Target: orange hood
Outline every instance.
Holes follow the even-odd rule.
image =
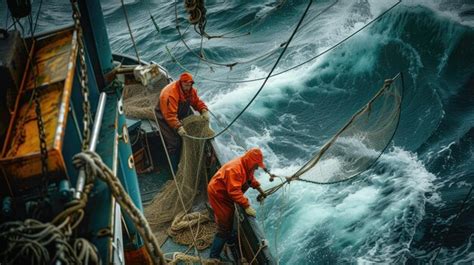
[[[258,148],[250,148],[242,157],[242,162],[245,167],[248,171],[252,170],[256,165],[263,169],[267,168],[263,162],[263,156],[262,151]]]

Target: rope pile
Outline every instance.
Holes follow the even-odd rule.
[[[204,259],[194,256],[179,252],[174,252],[176,253],[172,253],[172,258],[166,260],[170,261],[167,263],[171,265],[184,264],[195,264],[210,265],[227,264],[216,259]],[[232,264],[233,263],[228,263],[228,264]]]
[[[204,34],[204,30],[206,23],[206,13],[207,11],[205,7],[204,0],[185,0],[185,8],[189,15],[188,18],[190,24],[195,25],[199,24],[198,25],[202,35],[203,32]]]
[[[52,264],[59,261],[62,264],[100,264],[100,259],[97,253],[96,247],[83,238],[71,239],[72,231],[68,225],[69,219],[65,219],[60,225],[55,225],[51,223],[43,223],[37,220],[31,219],[27,219],[24,221],[6,222],[0,226],[0,245],[2,250],[0,253],[0,263],[5,264]]]
[[[195,233],[195,237],[196,247],[199,251],[205,249],[211,245],[215,232],[216,234],[217,227],[215,223],[208,217],[208,211],[203,211],[201,212],[195,212],[188,214],[181,213],[176,216],[168,230],[168,234],[172,237],[173,241],[179,244],[185,245],[189,245],[193,244],[193,240],[191,232],[189,229],[190,225]]]

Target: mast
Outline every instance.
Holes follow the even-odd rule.
[[[84,40],[88,56],[89,77],[92,97],[93,91],[92,87],[96,86],[95,92],[97,101],[99,92],[105,92],[107,97],[102,126],[96,152],[101,156],[103,160],[116,174],[137,208],[143,211],[136,172],[134,167],[132,151],[129,140],[121,98],[123,84],[116,81],[113,59],[101,5],[99,0],[77,1],[81,16],[81,23]],[[99,251],[103,263],[123,264],[125,262],[124,249],[132,251],[144,248],[144,244],[129,215],[122,216],[119,205],[111,197],[110,192],[102,182],[96,184],[94,193],[96,198],[92,198],[89,203],[94,205],[89,208],[89,225],[94,235],[105,234],[106,229],[110,231],[110,235],[97,236],[93,240]],[[122,239],[122,230],[126,231],[126,236]]]

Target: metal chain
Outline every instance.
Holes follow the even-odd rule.
[[[78,38],[79,49],[80,69],[80,80],[81,90],[83,98],[83,106],[82,104],[83,112],[83,129],[82,150],[84,151],[89,148],[90,137],[91,131],[90,133],[91,115],[91,111],[89,99],[89,91],[88,84],[87,69],[85,57],[85,52],[83,38],[82,29],[80,25],[80,14],[78,4],[76,0],[72,0],[73,14],[74,23]]]
[[[35,110],[37,118],[37,123],[40,143],[41,161],[41,171],[42,175],[41,180],[41,188],[42,198],[46,195],[48,184],[48,154],[46,138],[44,126],[44,122],[42,118],[40,102],[39,98],[40,96],[35,85],[35,89],[33,91],[33,98],[36,105]],[[35,79],[36,84],[36,76]]]

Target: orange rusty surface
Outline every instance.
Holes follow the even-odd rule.
[[[78,49],[76,32],[66,31],[37,41],[38,48],[34,55],[37,65],[32,69],[43,69],[38,76],[38,80],[46,81],[37,86],[40,97],[40,103],[46,138],[48,153],[48,170],[51,177],[67,177],[64,160],[61,153],[64,135],[69,107]],[[6,139],[3,156],[0,160],[0,166],[14,185],[21,189],[29,187],[38,180],[24,182],[30,178],[41,176],[41,160],[39,135],[34,101],[29,104],[31,93],[20,93],[21,99],[14,113],[14,120],[9,129],[8,135],[12,135]],[[32,84],[30,79],[27,87]],[[31,69],[28,76],[32,76]]]
[[[8,176],[18,190],[31,188],[40,183],[40,177],[42,173],[41,168],[41,158],[39,152],[31,155],[21,157],[17,157],[9,160],[1,161],[4,171]],[[65,165],[59,150],[52,150],[48,150],[48,176],[50,180],[57,179],[64,174]]]
[[[39,135],[34,101],[30,104],[26,100],[19,110],[15,121],[15,133],[12,138],[12,141],[8,143],[9,145],[9,149],[5,156],[6,157],[22,156],[37,152],[39,149]],[[63,83],[61,82],[39,90],[40,92],[40,102],[42,118],[44,124],[47,147],[51,148],[53,144],[57,125],[58,107],[60,103],[62,92],[62,87]]]
[[[77,38],[78,36],[76,31],[74,31],[72,37],[71,47],[71,51],[69,54],[66,76],[61,102],[59,106],[59,113],[58,124],[57,129],[55,135],[54,146],[58,149],[62,149],[63,140],[66,126],[67,118],[69,112],[69,108],[72,89],[76,66],[76,60],[78,52],[78,42]]]
[[[68,63],[72,49],[71,45],[73,37],[73,31],[65,31],[56,36],[51,37],[43,40],[39,40],[37,44],[37,49],[34,56],[34,72],[30,70],[26,88],[27,90],[46,85],[66,79],[66,77],[68,70]],[[34,77],[36,77],[36,86],[35,81]]]
[[[138,265],[142,265],[153,264],[152,260],[145,246],[143,246],[135,250],[125,250],[125,263],[127,264]]]

